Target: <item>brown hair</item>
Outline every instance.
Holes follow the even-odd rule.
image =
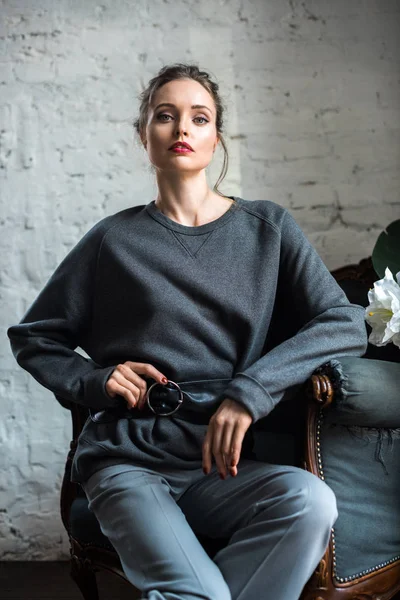
[[[198,66],[191,64],[176,63],[162,67],[157,75],[150,80],[148,86],[142,92],[139,97],[140,101],[139,116],[133,123],[135,129],[139,136],[146,126],[148,115],[149,106],[156,91],[168,82],[179,79],[191,79],[201,84],[210,94],[214,101],[216,109],[216,126],[217,134],[220,139],[224,154],[223,166],[218,179],[214,187],[214,191],[220,195],[225,196],[218,190],[218,186],[223,180],[227,172],[229,159],[227,147],[222,134],[223,126],[223,117],[224,107],[219,92],[219,85],[215,82],[211,80],[210,76],[206,71],[200,70]]]

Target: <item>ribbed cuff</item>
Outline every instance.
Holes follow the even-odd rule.
[[[89,373],[84,384],[84,402],[86,406],[97,409],[102,409],[110,407],[117,407],[119,404],[119,397],[111,398],[108,394],[105,387],[107,381],[111,375],[115,368],[115,366],[96,369]]]
[[[224,395],[244,405],[253,419],[253,423],[266,416],[271,412],[274,407],[273,401],[270,395],[260,383],[254,379],[244,374],[238,373],[232,380],[225,390]]]

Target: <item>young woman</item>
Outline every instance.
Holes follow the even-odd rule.
[[[245,444],[253,424],[273,411],[274,406],[306,380],[318,366],[339,355],[363,355],[367,343],[362,307],[351,305],[287,210],[270,201],[252,201],[225,195],[207,185],[206,170],[219,143],[227,154],[223,136],[223,110],[217,84],[198,66],[178,64],[164,67],[142,93],[140,111],[135,127],[155,172],[158,191],[156,199],[109,216],[95,225],[65,258],[19,324],[8,328],[12,349],[19,364],[59,397],[86,405],[91,411],[79,440],[71,478],[82,485],[102,529],[119,554],[127,578],[150,600],[261,600],[296,600],[324,553],[337,513],[334,494],[322,480],[298,468],[257,462],[246,457]],[[229,544],[211,560],[193,533],[229,538]],[[75,351],[78,346],[85,350],[90,360]]]

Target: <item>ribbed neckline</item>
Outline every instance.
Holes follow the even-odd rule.
[[[242,202],[240,198],[233,196],[227,196],[227,197],[236,201],[236,204],[234,203],[230,206],[226,212],[216,219],[212,221],[199,226],[187,226],[176,222],[168,217],[157,208],[154,200],[147,204],[145,207],[149,214],[157,221],[166,227],[180,233],[191,235],[200,235],[211,231],[224,225],[227,221],[231,219],[233,215],[241,206]]]

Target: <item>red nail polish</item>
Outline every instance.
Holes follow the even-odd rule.
[[[169,380],[165,377],[162,377],[162,381],[163,383],[167,383],[168,381]]]

